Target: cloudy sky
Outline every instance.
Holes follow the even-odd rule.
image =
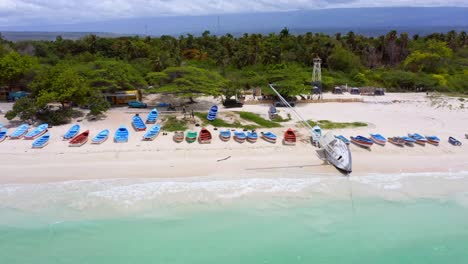
[[[300,10],[322,8],[365,7],[412,6],[468,6],[468,0],[0,0],[0,22],[3,26],[24,25],[37,23],[52,24],[64,24],[82,22],[106,20],[117,18],[146,17],[177,15],[195,15],[252,12]]]

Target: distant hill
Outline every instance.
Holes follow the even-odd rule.
[[[0,27],[0,31],[31,31],[54,32],[110,32],[116,34],[145,34],[157,36],[162,35],[177,35],[189,33],[197,35],[208,29],[213,34],[223,34],[262,33],[279,32],[282,28],[287,27],[294,33],[315,32],[331,33],[353,31],[370,36],[379,35],[384,33],[391,29],[406,31],[411,34],[425,34],[436,31],[461,30],[468,30],[468,8],[460,7],[395,7],[393,8],[360,8],[330,9],[266,13],[228,14],[221,15],[160,17],[119,19],[107,21],[60,25],[38,25],[10,27]]]

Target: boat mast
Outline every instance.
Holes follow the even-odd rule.
[[[312,136],[313,135],[312,132],[313,129],[311,125],[297,112],[295,108],[290,105],[281,95],[273,86],[272,84],[269,84],[269,86],[275,93],[280,99],[282,102],[282,103],[286,105],[298,119],[300,119],[303,124],[310,129],[309,132]]]

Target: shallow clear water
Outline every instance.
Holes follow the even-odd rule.
[[[324,186],[318,182],[298,179],[286,179],[282,181],[258,179],[254,182],[167,182],[162,183],[134,182],[93,182],[22,186],[3,186],[0,190],[0,217],[0,263],[205,263],[454,263],[468,263],[468,209],[465,203],[451,198],[403,199],[391,200],[380,197],[357,197],[351,200],[327,194],[323,195],[311,190],[311,186]]]

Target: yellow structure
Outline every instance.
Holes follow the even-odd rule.
[[[138,90],[131,90],[129,91],[121,91],[113,93],[105,93],[104,96],[105,96],[107,101],[112,105],[123,105],[128,104],[129,101],[141,101],[142,97],[141,92]]]

